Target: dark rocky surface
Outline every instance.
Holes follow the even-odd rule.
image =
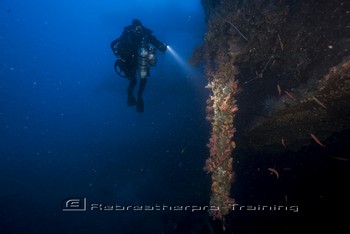
[[[192,58],[192,64],[196,65],[207,55],[224,63],[235,58],[233,63],[224,66],[236,66],[240,92],[236,96],[238,111],[234,120],[236,148],[233,153],[236,180],[233,184],[232,194],[237,204],[271,204],[296,205],[300,208],[298,212],[232,212],[225,218],[226,228],[222,229],[223,221],[215,221],[211,223],[216,233],[298,233],[306,231],[317,232],[329,229],[336,233],[347,227],[342,213],[349,205],[347,187],[349,175],[350,151],[350,7],[349,1],[342,1],[250,0],[231,1],[201,0],[209,27],[202,48],[197,49]],[[216,51],[224,47],[227,51],[226,58],[222,56],[218,59]],[[278,174],[277,178],[271,169],[275,169]],[[206,48],[209,43],[212,47]]]

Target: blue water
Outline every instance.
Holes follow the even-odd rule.
[[[113,69],[115,58],[110,48],[110,44],[134,18],[139,18],[145,26],[153,30],[158,39],[170,45],[187,62],[192,50],[202,42],[205,29],[204,17],[200,1],[174,0],[161,1],[121,0],[117,1],[79,0],[70,1],[66,0],[0,0],[0,7],[0,168],[0,233],[158,233],[176,225],[189,212],[96,212],[92,211],[78,212],[62,212],[62,203],[66,198],[85,197],[88,203],[131,205],[203,205],[209,201],[210,180],[202,169],[208,151],[205,145],[209,134],[209,126],[205,119],[206,80],[198,69],[187,69],[177,63],[170,53],[158,54],[158,64],[151,71],[144,95],[145,113],[138,113],[135,107],[126,106],[127,80],[117,76]]]

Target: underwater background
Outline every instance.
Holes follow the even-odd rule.
[[[168,225],[161,212],[119,212],[111,214],[107,212],[86,213],[62,212],[62,200],[72,197],[85,197],[91,202],[126,205],[187,204],[201,205],[207,202],[209,189],[202,169],[207,150],[205,146],[208,134],[208,125],[203,117],[205,108],[205,80],[194,71],[189,73],[169,54],[158,53],[158,64],[151,71],[144,95],[145,113],[136,113],[136,108],[126,106],[127,80],[118,76],[113,69],[115,58],[109,45],[134,18],[139,18],[145,26],[151,29],[159,40],[171,45],[184,60],[188,59],[194,47],[200,43],[205,27],[202,10],[199,1],[49,1],[37,0],[32,1],[1,1],[0,60],[1,82],[0,86],[1,104],[1,139],[0,178],[1,192],[0,233],[124,233],[135,230],[141,230],[150,225],[149,230],[163,230],[162,225]]]
[[[211,91],[206,89],[207,79],[203,67],[193,67],[188,62],[195,49],[202,44],[207,28],[206,12],[203,3],[215,5],[213,1],[177,0],[120,0],[116,1],[76,0],[31,0],[0,0],[0,234],[15,233],[248,233],[296,233],[305,230],[320,230],[329,226],[335,231],[347,226],[339,212],[349,206],[348,191],[349,159],[347,155],[349,139],[348,128],[328,139],[325,149],[314,143],[298,151],[271,153],[252,151],[243,147],[239,140],[233,157],[236,177],[232,187],[232,196],[238,204],[255,208],[265,205],[272,207],[280,205],[295,208],[282,211],[243,210],[230,213],[224,220],[213,220],[206,210],[193,210],[193,207],[208,207],[211,190],[211,176],[202,169],[209,154],[210,123],[206,119],[206,101]],[[151,70],[144,94],[145,113],[137,113],[136,108],[127,106],[127,80],[118,76],[113,69],[115,58],[109,44],[137,17],[161,41],[169,45],[180,57],[175,57],[169,51],[157,54],[158,62]],[[264,117],[273,107],[275,100],[254,100],[250,94],[237,99],[242,114],[237,117],[238,136],[243,135],[241,129],[246,127],[253,108]],[[66,211],[62,209],[70,198],[87,202],[87,211]],[[142,206],[143,210],[115,210],[115,206]],[[252,89],[244,88],[241,93],[261,93],[259,82]],[[144,206],[159,207],[159,210],[145,210]],[[98,204],[99,209],[90,210],[91,204]],[[347,47],[350,43],[342,41],[341,47]],[[240,78],[249,81],[243,74]],[[291,5],[299,1],[288,1]],[[109,206],[114,206],[114,210],[108,210]],[[179,210],[170,209],[179,206]]]

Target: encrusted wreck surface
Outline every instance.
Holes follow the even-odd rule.
[[[222,206],[229,203],[242,204],[278,204],[288,208],[290,204],[296,204],[301,210],[295,214],[291,213],[266,212],[262,215],[258,212],[220,212],[211,214],[223,222],[218,224],[235,233],[298,233],[308,227],[322,231],[327,227],[338,229],[340,222],[331,223],[328,217],[332,216],[341,221],[340,209],[347,201],[349,195],[345,188],[348,183],[349,172],[350,120],[350,2],[339,0],[328,1],[264,0],[202,0],[208,26],[203,45],[196,49],[191,59],[193,66],[205,61],[206,74],[209,79],[213,100],[222,105],[224,97],[215,87],[224,87],[229,81],[235,84],[224,107],[234,107],[235,111],[228,115],[233,122],[215,121],[223,119],[221,111],[215,111],[215,103],[207,102],[208,117],[212,126],[212,136],[210,142],[210,156],[206,163],[207,172],[211,173],[212,187],[210,204]],[[234,134],[223,134],[230,129],[216,127],[224,125],[234,129]],[[221,145],[225,146],[225,154],[217,152]],[[230,143],[234,143],[231,150],[227,147]],[[235,175],[234,181],[227,175]],[[230,154],[232,159],[222,156]],[[233,185],[230,194],[229,189],[232,181]],[[223,160],[225,167],[221,167]]]
[[[311,143],[315,144],[311,139],[310,134],[315,134],[320,141],[325,142],[334,134],[340,132],[350,129],[350,60],[348,57],[344,62],[335,67],[331,68],[329,73],[325,77],[319,81],[316,89],[312,90],[308,85],[302,85],[294,90],[294,98],[284,95],[270,107],[271,112],[253,121],[250,127],[245,131],[245,135],[241,140],[244,146],[261,152],[268,152],[273,153],[288,148],[288,150],[297,151]]]
[[[278,1],[226,1],[202,0],[207,20],[214,18],[226,22],[227,40],[237,41],[240,37],[242,42],[229,45],[225,44],[228,55],[236,54],[235,64],[240,72],[238,76],[240,92],[236,97],[239,110],[235,120],[237,147],[249,151],[276,153],[282,152],[286,148],[296,152],[305,146],[316,143],[309,134],[313,134],[321,141],[327,141],[333,134],[350,130],[349,66],[350,56],[350,21],[349,2],[340,0],[330,1],[290,1],[286,0]],[[217,35],[215,31],[207,32],[207,37]]]

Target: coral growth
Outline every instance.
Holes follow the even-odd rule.
[[[208,81],[206,88],[211,89],[211,94],[207,101],[207,115],[206,119],[211,122],[211,136],[207,145],[210,150],[210,156],[206,161],[204,169],[207,173],[211,173],[212,183],[210,205],[221,208],[217,210],[212,210],[210,214],[213,218],[222,220],[229,211],[228,207],[235,202],[230,196],[231,187],[234,180],[233,161],[232,154],[236,145],[233,140],[235,129],[233,125],[235,114],[238,110],[235,99],[235,95],[238,89],[238,83],[236,79],[238,71],[234,65],[236,53],[232,52],[230,48],[237,50],[237,44],[241,39],[239,35],[230,36],[226,34],[227,28],[227,24],[217,12],[208,22],[209,28],[206,37],[206,43],[197,54],[201,54],[205,63],[205,68]]]
[[[241,74],[233,76],[240,81],[240,89],[245,91],[234,97],[239,105],[244,105],[235,116],[235,125],[237,129],[236,140],[241,150],[254,151],[261,151],[270,148],[273,153],[279,152],[283,153],[285,149],[280,143],[282,136],[288,149],[299,149],[310,143],[308,131],[312,130],[318,136],[325,139],[337,132],[348,131],[349,127],[348,120],[348,102],[347,83],[341,78],[324,82],[320,79],[326,76],[331,68],[335,66],[344,77],[346,70],[339,68],[346,65],[350,56],[348,27],[349,3],[341,0],[327,1],[322,2],[315,0],[306,1],[244,0],[237,1],[227,0],[201,0],[204,10],[206,21],[208,26],[205,37],[206,43],[196,50],[191,62],[198,65],[198,61],[207,57],[211,59],[209,63],[212,67],[212,74],[217,80],[224,76],[217,73],[239,69]],[[324,90],[318,87],[318,83],[323,84]],[[212,121],[213,115],[208,115],[207,119]],[[223,105],[220,110],[226,110],[227,106]],[[340,81],[342,85],[334,84]],[[228,78],[232,75],[225,74]],[[227,65],[227,69],[221,67]]]

